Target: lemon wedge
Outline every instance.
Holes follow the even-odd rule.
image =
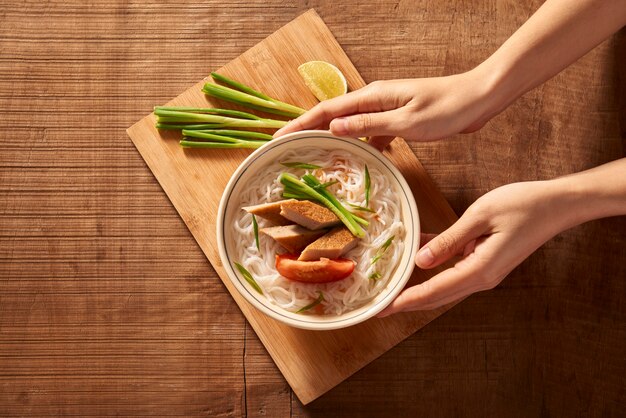
[[[309,61],[299,66],[298,71],[307,86],[316,97],[321,101],[333,98],[347,93],[347,81],[341,71],[334,65],[324,61]]]

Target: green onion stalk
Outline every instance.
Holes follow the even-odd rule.
[[[272,128],[276,129],[281,128],[287,124],[287,121],[260,118],[250,119],[252,118],[231,117],[235,115],[228,115],[224,116],[222,110],[218,113],[205,113],[175,110],[162,107],[156,108],[154,112],[157,117],[157,123],[174,124],[209,124],[214,125],[214,128],[250,128],[254,129],[263,128]]]
[[[221,130],[189,130],[185,128],[181,131],[184,136],[196,138],[200,140],[204,139],[217,141],[222,140],[251,140],[268,141],[272,140],[272,136],[267,134],[257,132],[249,131]]]
[[[182,129],[183,137],[179,144],[186,148],[258,148],[272,139],[268,134],[269,138],[264,137],[267,134],[249,132],[244,135],[236,134],[239,136],[230,136],[222,135],[218,129],[217,134],[207,131],[199,131]]]
[[[296,314],[302,313],[311,309],[323,302],[325,300],[322,292],[318,290],[318,297],[311,303],[301,308],[294,313],[298,313]]]
[[[366,225],[370,224],[365,220],[360,218],[350,212],[313,176],[309,175],[305,175],[301,180],[289,173],[284,172],[280,176],[280,181],[284,187],[283,197],[287,198],[306,199],[310,199],[321,203],[334,213],[350,231],[354,235],[360,238],[365,237],[365,232],[359,223]]]
[[[375,264],[385,253],[391,244],[395,237],[396,236],[392,236],[386,240],[379,249],[371,261],[371,265]]]
[[[365,227],[369,226],[369,222],[366,220],[357,216],[351,212],[346,209],[330,191],[328,191],[324,185],[320,183],[318,179],[314,176],[309,174],[305,174],[302,178],[304,182],[316,190],[317,190],[335,206],[339,208],[344,212],[348,214],[355,222]]]
[[[307,163],[297,162],[280,162],[280,164],[284,166],[289,168],[310,169],[319,169],[323,167],[316,165]]]
[[[180,145],[187,148],[258,148],[268,141],[272,139],[271,135],[254,131],[231,129],[227,128],[247,128],[251,129],[264,128],[279,128],[285,125],[285,121],[266,119],[244,112],[205,108],[181,108],[157,107],[154,112],[158,119],[157,128],[162,129],[181,129],[183,136]]]
[[[253,130],[260,129],[279,129],[286,125],[287,121],[261,117],[247,112],[227,109],[171,106],[158,106],[153,109],[157,119],[156,128],[166,130],[182,130],[183,137],[180,143],[182,147],[197,148],[257,148],[272,139],[271,135],[258,132]],[[210,96],[230,101],[249,108],[293,118],[303,114],[305,110],[287,103],[281,102],[236,81],[212,72],[213,79],[228,86],[208,83],[204,86],[203,91]]]
[[[263,291],[262,289],[255,280],[251,274],[244,266],[239,263],[235,262],[234,264],[239,271],[242,276],[243,276],[244,280],[250,284],[250,286],[260,294],[263,295]]]
[[[254,149],[259,148],[267,142],[261,141],[239,141],[231,143],[212,142],[192,141],[184,138],[180,141],[180,145],[184,148],[190,148],[213,149]]]
[[[228,87],[212,83],[206,83],[202,91],[209,96],[235,103],[247,108],[258,110],[291,118],[295,118],[305,113],[305,109],[277,100],[227,77],[214,72],[210,74],[214,80],[230,86]]]

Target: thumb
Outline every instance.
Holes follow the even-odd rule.
[[[421,268],[433,268],[447,261],[458,254],[462,254],[465,247],[483,234],[486,229],[486,224],[479,219],[472,219],[468,216],[464,215],[455,223],[447,229],[432,239],[417,252],[415,259],[417,266]]]
[[[387,112],[367,113],[363,113],[345,117],[337,118],[331,121],[330,125],[330,129],[333,134],[340,136],[349,136],[353,137],[370,136],[390,135],[394,125],[394,111],[385,111]]]

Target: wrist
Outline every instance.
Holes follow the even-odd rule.
[[[547,182],[555,192],[555,199],[560,200],[559,207],[562,220],[566,229],[594,219],[626,214],[626,181],[623,175],[626,165],[626,159],[622,159],[582,172],[554,179]]]
[[[483,105],[482,109],[483,111],[482,120],[489,120],[503,111],[522,94],[526,91],[520,83],[520,78],[515,75],[515,66],[504,61],[500,61],[492,56],[470,71],[475,81],[481,90],[480,92]]]

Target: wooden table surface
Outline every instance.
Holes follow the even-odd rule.
[[[0,337],[0,415],[94,415],[323,417],[408,416],[619,416],[626,409],[626,218],[598,220],[558,235],[529,258],[495,290],[474,295],[310,405],[300,405],[125,133],[125,129],[150,111],[153,105],[166,102],[309,8],[315,7],[366,80],[437,76],[464,71],[481,62],[539,7],[540,2],[493,1],[477,2],[420,0],[416,1],[242,0],[145,4],[112,0],[108,2],[4,0],[0,12]],[[500,185],[516,181],[546,179],[586,169],[625,156],[626,43],[621,32],[543,86],[525,95],[479,132],[429,144],[412,144],[412,148],[459,215],[480,195]]]

